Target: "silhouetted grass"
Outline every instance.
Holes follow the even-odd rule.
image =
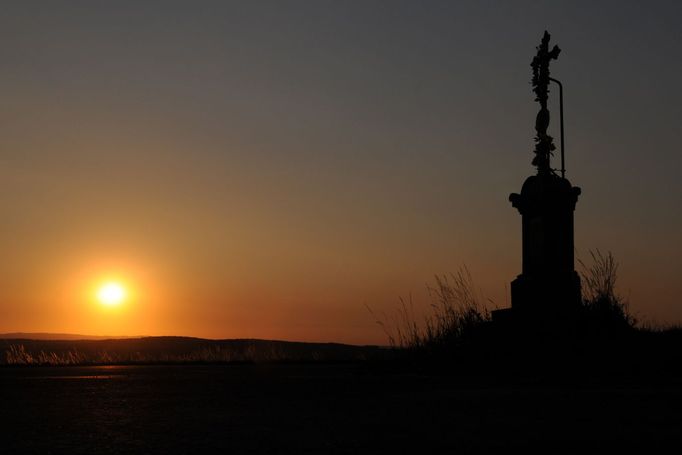
[[[304,343],[263,340],[210,340],[181,337],[147,337],[143,338],[108,340],[44,340],[16,339],[0,340],[0,365],[41,365],[148,364],[163,363],[167,364],[198,363],[226,363],[351,362],[363,360],[378,354],[381,349],[370,346],[354,346],[332,343]]]
[[[411,295],[408,300],[402,299],[394,317],[377,318],[369,307],[378,325],[381,326],[387,337],[389,345],[393,348],[412,351],[431,351],[457,347],[468,343],[479,334],[483,325],[491,320],[490,313],[482,302],[482,297],[476,289],[472,276],[467,267],[463,266],[455,273],[448,275],[436,275],[434,286],[427,286],[430,302],[430,313],[419,323],[414,315],[414,305]]]
[[[468,374],[477,374],[486,371],[507,374],[545,374],[551,371],[559,371],[563,374],[581,371],[586,374],[601,372],[626,372],[634,369],[645,372],[680,370],[682,357],[682,328],[676,326],[666,327],[640,324],[630,312],[628,302],[616,291],[618,264],[611,252],[603,253],[599,250],[589,251],[589,262],[578,261],[582,284],[582,303],[574,312],[566,314],[566,319],[544,319],[540,316],[529,320],[517,320],[493,321],[468,269],[464,266],[455,274],[435,277],[434,285],[428,287],[430,299],[427,316],[420,320],[416,318],[415,304],[411,298],[401,300],[394,317],[375,318],[386,334],[389,344],[397,355],[398,363]]]
[[[603,253],[598,249],[589,251],[591,262],[587,264],[578,258],[582,288],[582,307],[583,313],[582,318],[586,325],[586,330],[603,332],[624,331],[634,329],[637,325],[637,319],[630,313],[628,303],[616,290],[617,273],[619,265],[611,252]]]

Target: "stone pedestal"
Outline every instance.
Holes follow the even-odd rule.
[[[522,273],[511,284],[513,318],[534,319],[561,319],[575,313],[581,302],[580,280],[574,266],[574,210],[581,189],[572,186],[568,180],[548,172],[529,177],[524,183],[520,194],[511,194],[509,199],[522,215]]]

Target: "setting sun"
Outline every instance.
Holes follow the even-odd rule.
[[[124,287],[120,284],[115,282],[106,283],[99,288],[97,292],[97,297],[98,301],[104,305],[111,306],[117,306],[125,300],[126,296],[126,291]]]

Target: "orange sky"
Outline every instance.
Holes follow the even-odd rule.
[[[668,323],[681,322],[682,192],[679,151],[682,62],[669,56],[680,55],[680,7],[673,3],[645,10],[626,2],[587,9],[574,5],[425,3],[395,2],[364,5],[264,2],[254,6],[167,3],[162,11],[150,3],[15,5],[3,12],[0,139],[0,248],[0,332],[65,332],[98,335],[184,335],[217,338],[245,337],[383,344],[387,340],[366,307],[389,313],[411,293],[418,308],[429,308],[425,288],[435,274],[454,272],[466,263],[481,291],[499,307],[509,306],[508,284],[520,271],[520,217],[507,199],[531,172],[535,105],[530,88],[530,61],[545,27],[564,51],[552,70],[566,84],[567,177],[584,191],[575,211],[578,255],[587,258],[590,247],[612,251],[621,264],[618,286],[641,318]],[[127,284],[131,295],[119,308],[104,308],[93,299],[94,287],[112,276]]]

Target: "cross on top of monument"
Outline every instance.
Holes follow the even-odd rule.
[[[551,173],[550,160],[551,153],[556,148],[553,142],[553,138],[547,134],[550,119],[549,110],[547,109],[548,87],[550,80],[550,76],[549,65],[551,60],[557,59],[561,49],[556,45],[549,51],[550,34],[545,30],[541,43],[537,48],[537,54],[533,59],[531,65],[533,71],[532,82],[533,90],[536,95],[535,100],[540,103],[540,109],[537,115],[535,128],[536,130],[534,156],[532,164],[537,167],[539,174]]]

